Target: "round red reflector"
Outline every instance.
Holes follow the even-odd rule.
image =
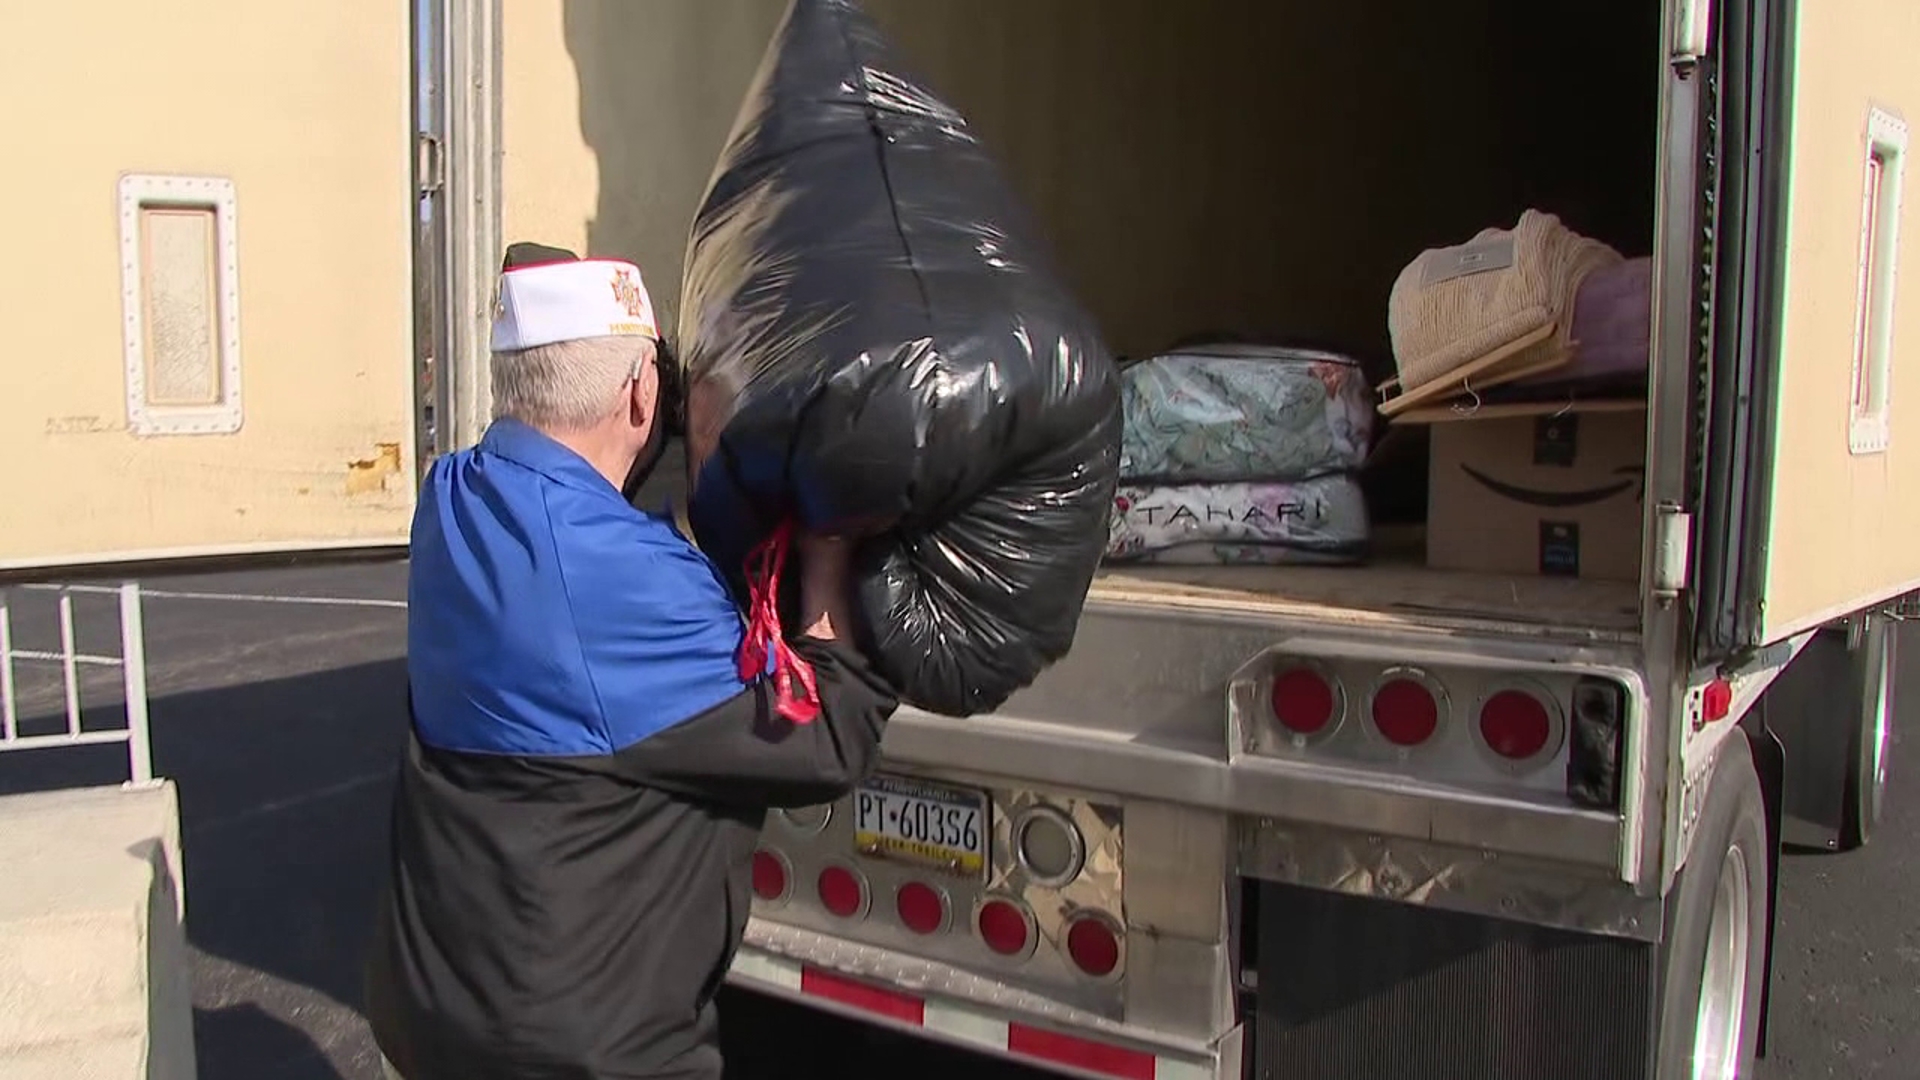
[[[752,886],[756,895],[763,899],[771,901],[780,899],[787,891],[787,872],[780,860],[770,852],[762,850],[754,853],[752,863]]]
[[[1083,916],[1072,923],[1067,934],[1067,951],[1076,966],[1088,975],[1102,977],[1111,974],[1118,965],[1120,957],[1120,942],[1115,932],[1104,920]]]
[[[901,887],[896,894],[896,910],[901,923],[911,931],[924,935],[934,933],[941,929],[946,917],[945,904],[939,892],[930,886],[917,882],[910,882]]]
[[[843,918],[850,918],[859,913],[864,901],[864,891],[860,880],[850,871],[841,867],[828,867],[819,874],[817,881],[817,891],[822,904],[831,914]]]
[[[1726,718],[1730,712],[1732,700],[1732,688],[1729,680],[1722,678],[1715,678],[1705,687],[1702,702],[1702,708],[1704,719],[1711,722]]]
[[[1544,749],[1551,735],[1551,719],[1546,706],[1532,695],[1518,690],[1503,690],[1490,697],[1482,707],[1479,723],[1482,736],[1490,748],[1497,754],[1508,759],[1521,760],[1532,758]]]
[[[1025,913],[1012,903],[1001,900],[992,900],[981,906],[978,916],[978,927],[982,939],[988,947],[997,953],[1010,956],[1024,952],[1029,945],[1030,933]]]
[[[1280,673],[1271,686],[1271,706],[1275,717],[1286,729],[1301,735],[1313,735],[1324,729],[1333,719],[1336,704],[1333,688],[1320,674],[1308,668],[1296,668]]]
[[[1439,711],[1433,693],[1414,679],[1398,678],[1385,683],[1373,694],[1372,717],[1376,727],[1384,737],[1394,744],[1405,747],[1418,745],[1432,736],[1438,727]]]

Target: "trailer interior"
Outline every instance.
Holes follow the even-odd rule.
[[[1512,0],[1327,4],[1257,0],[1196,0],[1176,6],[1145,0],[997,0],[941,5],[878,0],[869,8],[936,89],[961,109],[1039,215],[1067,275],[1121,357],[1142,357],[1197,336],[1335,348],[1360,360],[1372,385],[1394,375],[1386,306],[1395,276],[1424,249],[1463,243],[1485,227],[1510,228],[1526,208],[1556,213],[1573,231],[1604,241],[1628,258],[1649,255],[1653,239],[1660,67],[1658,4],[1624,5],[1614,13]],[[1427,485],[1427,427],[1378,422],[1363,481],[1373,525],[1371,556],[1363,567],[1111,566],[1095,586],[1096,599],[1368,618],[1455,616],[1624,636],[1638,633],[1637,582],[1428,570],[1423,556]]]

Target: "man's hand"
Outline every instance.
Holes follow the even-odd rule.
[[[827,641],[836,641],[851,625],[850,602],[850,569],[853,546],[846,538],[803,534],[796,539],[800,557],[802,624],[805,636]]]

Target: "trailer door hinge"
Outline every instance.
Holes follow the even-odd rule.
[[[1652,596],[1661,603],[1671,603],[1687,588],[1690,559],[1691,515],[1678,504],[1669,500],[1658,503],[1655,508],[1653,557],[1650,578]]]
[[[1681,77],[1685,79],[1707,54],[1709,46],[1709,30],[1712,12],[1712,0],[1674,0],[1674,13],[1670,46],[1670,63]]]
[[[1797,639],[1789,638],[1760,648],[1748,650],[1730,659],[1719,668],[1717,674],[1730,680],[1747,677],[1783,667],[1794,658],[1798,644]]]
[[[435,136],[424,132],[416,135],[416,174],[419,192],[423,196],[439,192],[444,184],[444,158],[442,142]]]

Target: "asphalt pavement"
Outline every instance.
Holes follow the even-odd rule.
[[[358,1011],[360,962],[380,878],[393,763],[404,739],[404,566],[381,564],[236,573],[148,581],[145,621],[155,768],[180,784],[201,1080],[379,1080],[378,1062]],[[1899,738],[1914,711],[1902,701],[1896,721],[1887,816],[1871,848],[1851,855],[1791,855],[1784,861],[1771,1053],[1761,1080],[1912,1077],[1920,1060],[1920,909],[1908,899],[1920,896],[1920,797],[1908,797],[1920,768],[1914,741]],[[1036,1074],[907,1038],[880,1035],[831,1017],[731,991],[722,1003],[730,1079],[892,1076],[1038,1080]],[[0,791],[124,779],[121,747],[0,757]],[[52,594],[11,593],[17,647],[58,648]],[[18,691],[32,731],[63,724],[58,667],[22,672]],[[74,606],[82,651],[118,652],[112,596],[81,596]],[[117,675],[90,667],[80,673],[90,726],[120,724]],[[1911,687],[1920,647],[1902,650],[1902,683]]]

